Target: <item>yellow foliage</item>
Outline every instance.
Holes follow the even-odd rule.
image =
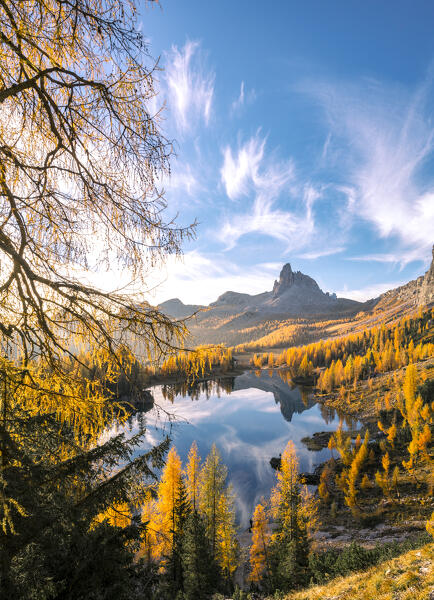
[[[169,555],[173,547],[173,541],[177,525],[175,517],[175,513],[176,501],[179,495],[181,483],[181,476],[182,468],[181,461],[175,447],[172,447],[168,454],[166,464],[163,470],[158,486],[158,500],[151,524],[152,528],[157,531],[157,545],[155,551],[156,555],[160,557]]]
[[[290,440],[284,450],[281,457],[281,464],[280,469],[276,471],[277,480],[277,484],[273,487],[271,495],[271,509],[272,515],[276,518],[282,513],[284,518],[291,518],[290,511],[290,507],[287,500],[292,496],[294,490],[298,485],[298,477],[299,469],[295,446],[292,440]]]
[[[250,568],[251,566],[250,580],[258,585],[265,578],[269,577],[269,572],[268,549],[270,536],[269,529],[269,525],[265,508],[262,504],[258,504],[255,509],[252,521],[252,544],[250,548]]]
[[[428,520],[426,525],[426,529],[429,534],[434,537],[434,511],[431,515],[430,519]]]
[[[345,502],[350,508],[354,514],[358,511],[357,500],[358,491],[357,486],[358,479],[362,468],[367,460],[368,456],[369,431],[367,430],[365,434],[365,437],[363,442],[358,449],[356,447],[354,456],[347,474],[347,484],[345,492]]]
[[[131,524],[131,520],[132,516],[130,506],[126,503],[122,503],[118,504],[115,504],[99,515],[95,520],[95,524],[100,522],[107,521],[111,526],[123,528],[127,527]]]
[[[236,537],[235,514],[232,495],[227,491],[219,497],[218,510],[217,539],[216,557],[217,561],[224,575],[229,579],[237,567],[237,554],[238,546]]]
[[[223,372],[228,370],[233,366],[232,348],[227,348],[223,345],[218,345],[214,346],[199,346],[193,351],[187,352],[183,351],[166,359],[159,368],[160,375],[167,375],[180,374],[184,376],[188,379],[193,379],[204,376],[211,373],[218,366]]]
[[[186,485],[187,493],[194,511],[199,507],[199,491],[200,469],[200,457],[199,455],[196,441],[193,442],[188,455],[187,464],[185,470]]]

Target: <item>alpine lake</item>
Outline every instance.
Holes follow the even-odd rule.
[[[142,449],[148,448],[170,435],[184,466],[192,443],[196,441],[203,461],[215,443],[228,470],[228,482],[235,492],[237,520],[241,529],[247,528],[256,504],[263,498],[268,498],[272,487],[276,482],[276,474],[270,463],[270,459],[279,457],[290,439],[295,443],[301,473],[312,473],[317,465],[330,458],[330,451],[326,448],[317,451],[309,450],[301,440],[318,432],[336,431],[341,421],[344,428],[354,427],[354,423],[348,422],[334,411],[317,402],[311,390],[292,385],[286,372],[274,371],[246,371],[238,376],[198,382],[192,387],[177,385],[160,385],[148,388],[154,400],[152,408],[145,411],[138,410],[129,419],[127,423],[110,428],[109,436],[124,430],[128,437],[139,431],[139,423],[146,422],[146,436]]]

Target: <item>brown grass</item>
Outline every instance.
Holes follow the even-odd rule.
[[[287,595],[284,600],[428,600],[434,597],[434,544],[429,544],[419,549],[411,551],[398,557],[363,572],[336,579],[326,585],[312,587],[305,590]]]

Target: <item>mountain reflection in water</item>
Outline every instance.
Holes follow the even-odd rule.
[[[319,431],[333,431],[339,426],[339,418],[333,411],[325,410],[308,393],[288,384],[284,372],[260,372],[258,377],[252,370],[235,377],[212,381],[197,382],[192,388],[185,384],[172,386],[155,386],[151,391],[155,400],[155,409],[147,413],[137,413],[125,428],[133,432],[137,424],[137,418],[148,422],[147,443],[152,445],[169,432],[184,463],[192,442],[196,439],[202,460],[215,442],[228,469],[228,477],[236,495],[237,516],[241,527],[247,527],[256,503],[264,496],[268,497],[271,488],[275,482],[275,474],[268,461],[274,456],[279,456],[289,439],[294,440],[302,472],[312,471],[315,465],[329,458],[330,452],[326,449],[317,452],[309,451],[300,439]]]

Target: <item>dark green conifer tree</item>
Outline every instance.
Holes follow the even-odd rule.
[[[184,567],[182,559],[183,549],[183,542],[188,519],[192,511],[185,484],[183,480],[181,480],[177,497],[176,496],[174,511],[174,519],[175,527],[173,533],[173,542],[171,554],[167,558],[166,563],[166,567],[161,586],[164,590],[168,598],[175,598],[179,592],[184,591]]]
[[[182,561],[184,573],[184,594],[185,600],[206,600],[218,586],[220,578],[219,568],[213,558],[210,543],[206,535],[206,530],[204,522],[202,518],[197,511],[193,511],[189,516],[186,525],[183,538],[182,551]]]
[[[285,591],[295,588],[306,583],[308,579],[309,565],[308,561],[309,551],[309,544],[307,528],[307,521],[308,515],[302,504],[301,488],[298,479],[298,463],[293,443],[289,442],[282,456],[280,473],[278,473],[278,483],[272,493],[272,500],[277,520],[277,524],[270,550],[272,577],[275,588]]]
[[[140,543],[140,523],[133,518],[122,526],[117,526],[104,519],[104,512],[113,505],[127,503],[135,486],[150,477],[155,479],[150,466],[161,467],[168,447],[168,439],[149,452],[125,464],[142,440],[143,431],[128,440],[121,434],[87,450],[79,447],[71,429],[57,419],[55,414],[30,415],[15,396],[13,419],[9,417],[7,430],[0,419],[1,455],[14,458],[4,463],[0,479],[1,486],[13,500],[10,510],[5,502],[0,505],[0,581],[1,597],[20,600],[61,598],[67,600],[102,598],[132,599],[138,590],[146,588],[148,574],[134,559]],[[13,389],[8,389],[11,401]]]

